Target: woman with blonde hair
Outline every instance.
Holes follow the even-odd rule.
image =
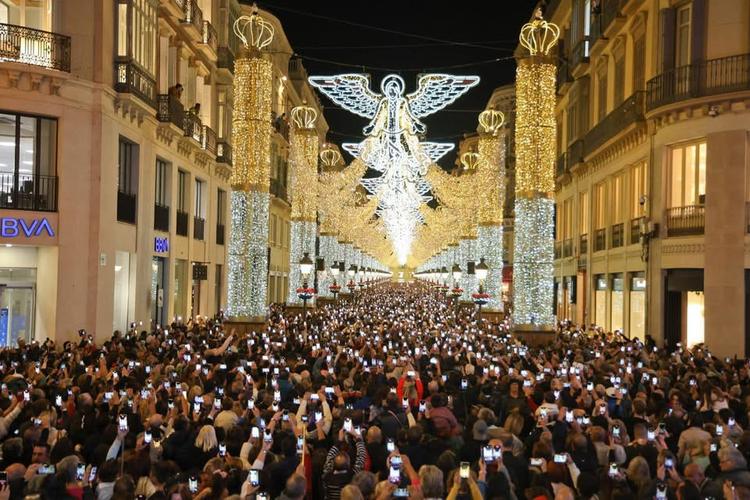
[[[520,435],[523,429],[525,422],[524,418],[519,411],[512,411],[507,417],[503,426],[505,430],[511,433],[516,436]]]
[[[209,460],[217,455],[218,449],[218,441],[214,427],[210,425],[205,425],[200,428],[193,443],[193,451],[191,454],[191,459],[194,464],[206,464]]]

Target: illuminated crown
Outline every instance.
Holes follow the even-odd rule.
[[[294,107],[291,111],[291,116],[293,124],[298,128],[303,129],[311,129],[314,127],[317,116],[317,111],[311,107],[303,104],[303,105]]]
[[[554,47],[559,37],[560,31],[558,26],[552,23],[549,23],[542,18],[541,9],[537,9],[534,20],[524,25],[521,30],[519,38],[520,44],[528,50],[531,56],[540,55],[548,55],[550,50]]]
[[[487,133],[495,136],[504,123],[504,115],[502,112],[492,109],[488,109],[480,113],[478,121],[480,125],[480,132]]]
[[[479,161],[479,154],[474,152],[466,152],[461,155],[460,160],[462,165],[464,169],[470,171],[475,169]]]
[[[245,48],[261,50],[270,45],[273,40],[275,31],[272,24],[262,18],[257,12],[253,12],[253,14],[249,16],[244,15],[239,17],[235,22],[233,26],[233,31],[243,44]]]
[[[338,166],[342,158],[341,153],[336,149],[326,142],[323,146],[319,156],[322,164],[324,168],[328,169],[332,169]]]

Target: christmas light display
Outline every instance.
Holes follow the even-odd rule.
[[[486,306],[488,311],[498,311],[502,309],[503,231],[503,208],[505,200],[505,174],[504,169],[505,151],[502,126],[504,122],[504,114],[498,111],[489,109],[482,112],[479,117],[479,129],[478,154],[476,160],[476,168],[477,184],[483,187],[478,194],[480,198],[478,214],[477,249],[479,259],[483,257],[488,268],[487,278],[484,283],[484,292],[489,295]]]
[[[231,178],[231,229],[228,247],[228,284],[227,313],[231,318],[241,320],[251,319],[260,321],[266,314],[268,221],[270,161],[272,78],[272,64],[261,51],[272,43],[274,33],[273,26],[255,13],[250,16],[241,16],[232,27],[243,44],[235,61],[234,88],[234,105],[232,139],[235,155]]]
[[[291,167],[290,192],[291,213],[290,234],[290,260],[288,304],[297,304],[312,299],[305,294],[295,293],[295,287],[301,284],[303,279],[300,269],[301,260],[305,254],[314,262],[316,258],[315,249],[317,226],[316,220],[317,212],[318,138],[315,128],[317,113],[311,106],[301,105],[291,110],[290,163]]]
[[[346,149],[366,163],[371,168],[381,173],[379,177],[362,179],[362,184],[372,196],[378,199],[377,215],[382,219],[385,232],[390,240],[399,265],[404,266],[409,258],[418,227],[423,221],[419,207],[431,199],[427,195],[431,186],[423,179],[432,157],[420,144],[418,134],[424,134],[426,127],[418,119],[436,112],[453,102],[480,81],[478,77],[431,74],[420,76],[416,92],[404,95],[404,80],[396,75],[388,75],[381,83],[382,96],[369,89],[369,80],[365,75],[343,74],[344,75],[310,77],[309,82],[337,104],[353,113],[372,120],[363,130],[367,138],[359,145],[347,145]],[[429,150],[434,157],[444,148],[430,146]]]
[[[559,29],[554,25],[543,20],[538,10],[535,20],[521,28],[520,42],[529,52],[528,56],[518,61],[516,80],[516,164],[514,266],[514,301],[513,322],[516,329],[541,331],[552,330],[554,326],[553,305],[553,282],[554,176],[556,125],[554,114],[555,108],[555,86],[556,68],[554,59],[548,55],[559,35]]]

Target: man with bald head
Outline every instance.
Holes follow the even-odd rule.
[[[380,428],[376,426],[373,426],[368,428],[366,435],[366,447],[368,456],[370,459],[370,468],[369,470],[375,474],[380,474],[381,478],[385,477],[387,471],[386,466],[386,461],[388,454],[386,447],[382,441],[382,434]]]
[[[705,477],[704,472],[700,465],[696,463],[689,463],[684,470],[684,476],[686,481],[693,483],[701,494],[703,493],[703,489],[708,482],[708,481]]]

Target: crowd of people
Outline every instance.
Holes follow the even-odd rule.
[[[283,306],[271,306],[266,326],[259,332],[238,333],[228,324],[204,318],[150,331],[115,332],[110,338],[81,331],[77,342],[34,342],[1,351],[0,432],[1,453],[0,499],[260,499],[512,499],[750,499],[748,408],[750,376],[746,359],[714,357],[706,346],[659,348],[653,342],[563,326],[548,345],[531,348],[509,334],[506,324],[481,321],[472,307],[454,308],[430,285],[381,283],[336,303],[307,310],[306,316],[286,312]]]

